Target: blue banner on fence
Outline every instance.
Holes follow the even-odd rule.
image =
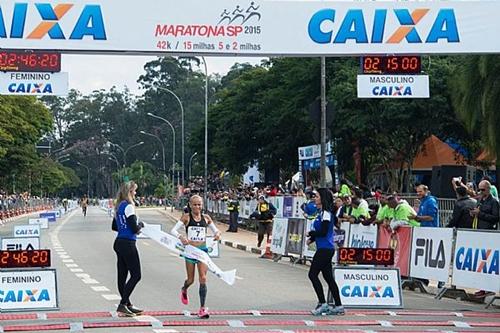
[[[54,212],[51,212],[47,213],[40,213],[39,216],[41,218],[47,218],[49,222],[55,222],[56,220],[56,213]]]

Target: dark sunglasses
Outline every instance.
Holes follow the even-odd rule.
[[[480,188],[478,190],[479,192],[483,192],[487,190],[488,189],[484,189]]]

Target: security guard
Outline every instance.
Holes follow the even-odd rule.
[[[237,232],[238,230],[238,226],[239,206],[239,202],[237,199],[235,194],[232,194],[230,199],[227,204],[227,208],[229,213],[229,227],[227,231],[225,232]]]

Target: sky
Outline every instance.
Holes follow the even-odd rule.
[[[103,89],[108,90],[114,85],[121,91],[126,85],[132,93],[138,95],[142,94],[136,82],[140,75],[144,73],[143,68],[144,64],[152,60],[156,59],[156,57],[137,56],[93,55],[74,55],[62,54],[62,72],[69,72],[69,88],[78,90],[84,94],[88,94],[95,90]],[[242,63],[260,64],[262,58],[252,57],[204,57],[207,61],[207,69],[210,74],[218,73],[223,75],[227,73],[232,65],[237,62]]]

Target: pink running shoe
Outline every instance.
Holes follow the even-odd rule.
[[[209,317],[209,313],[207,308],[203,307],[201,307],[198,312],[198,317],[201,319],[208,319]]]
[[[181,293],[180,295],[181,301],[184,305],[188,305],[189,301],[188,298],[187,290],[186,290],[183,288],[181,288]]]

